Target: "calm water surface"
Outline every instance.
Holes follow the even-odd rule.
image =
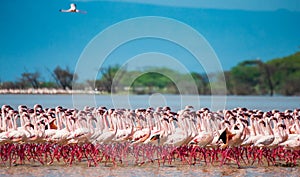
[[[71,95],[0,95],[0,105],[9,104],[15,108],[19,105],[23,104],[31,107],[35,104],[40,104],[46,107],[55,107],[59,105],[69,108],[75,107],[80,109],[84,106],[105,106],[109,108],[128,108],[132,109],[139,108],[145,108],[150,106],[154,107],[161,106],[169,106],[174,110],[178,110],[187,105],[191,105],[196,108],[207,107],[215,111],[219,109],[231,109],[237,107],[245,107],[251,109],[257,109],[265,111],[269,111],[273,109],[277,109],[281,111],[288,109],[300,108],[300,97],[292,97],[276,96],[272,97],[266,96],[215,96],[213,97],[209,96],[187,95],[180,96],[178,95],[168,95],[154,94],[152,95],[116,95],[112,96],[108,95],[75,95],[74,97]]]
[[[130,96],[122,95],[115,96],[103,95],[76,95],[74,99],[71,95],[0,95],[0,105],[8,104],[15,108],[22,104],[31,107],[35,104],[40,104],[46,107],[55,107],[59,105],[69,108],[75,107],[81,109],[84,105],[95,106],[105,106],[109,108],[129,108],[133,109],[143,107],[169,106],[174,110],[178,110],[182,108],[186,105],[191,105],[196,108],[204,107],[208,107],[213,110],[222,108],[231,109],[237,107],[245,107],[251,109],[257,109],[265,111],[276,109],[283,111],[287,109],[291,109],[300,108],[300,97],[286,97],[278,96],[274,97],[262,96],[234,96],[220,97],[213,98],[209,96],[185,95],[187,96],[153,94],[155,95],[134,95]],[[111,167],[101,166],[88,168],[86,165],[76,165],[69,167],[58,165],[45,166],[37,165],[20,165],[13,167],[0,167],[0,176],[252,176],[262,176],[266,177],[277,176],[299,176],[300,171],[299,167],[247,167],[239,169],[235,166],[226,165],[221,167],[217,166],[209,166],[201,165],[191,166],[185,165],[163,166],[159,167],[156,165],[117,167]]]

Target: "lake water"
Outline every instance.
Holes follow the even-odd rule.
[[[151,95],[81,95],[0,95],[0,105],[7,104],[15,108],[22,104],[31,107],[35,104],[40,104],[46,107],[55,107],[59,105],[67,108],[71,108],[75,107],[81,109],[85,106],[105,106],[108,108],[128,108],[132,109],[139,108],[146,108],[150,106],[154,107],[163,106],[168,106],[175,110],[183,109],[186,105],[192,105],[196,109],[204,107],[207,107],[215,111],[222,109],[230,109],[238,107],[245,107],[249,109],[257,109],[265,111],[269,111],[273,109],[277,109],[281,111],[288,109],[300,108],[300,97],[292,97],[276,96],[272,97],[268,96],[215,96],[181,95],[168,95],[155,94]]]
[[[191,105],[196,108],[207,107],[216,110],[225,108],[230,109],[237,107],[245,107],[251,109],[257,109],[265,111],[269,111],[273,109],[277,109],[281,111],[288,109],[300,108],[300,97],[288,97],[276,96],[272,97],[264,96],[226,96],[228,97],[216,96],[213,97],[209,96],[187,95],[182,96],[176,95],[165,95],[155,94],[153,95],[112,95],[114,96],[106,95],[42,95],[0,95],[0,105],[6,104],[10,105],[16,109],[18,105],[26,105],[32,108],[34,104],[40,104],[44,107],[55,107],[59,105],[67,108],[71,108],[75,107],[79,109],[86,105],[91,106],[105,106],[108,108],[129,108],[133,109],[142,107],[145,108],[150,106],[155,107],[168,105],[174,110],[178,110],[182,108],[186,105]],[[29,164],[12,167],[0,167],[0,176],[252,176],[299,176],[300,172],[299,167],[266,167],[268,166],[260,167],[247,167],[239,168],[235,165],[225,165],[221,167],[208,165],[200,165],[190,166],[188,165],[162,166],[155,165],[118,167],[106,166],[101,165],[97,167],[88,167],[85,165],[74,165],[70,167],[62,165],[27,165]]]

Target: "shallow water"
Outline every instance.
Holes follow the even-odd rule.
[[[262,176],[266,177],[281,176],[299,176],[300,171],[299,167],[256,167],[238,168],[234,166],[225,165],[221,167],[217,166],[205,165],[197,165],[191,166],[187,165],[169,166],[160,166],[154,165],[117,167],[109,166],[87,167],[83,165],[75,165],[71,167],[67,166],[40,166],[20,165],[22,166],[8,167],[0,167],[0,176],[57,176],[133,176],[131,177],[138,176],[252,176]]]

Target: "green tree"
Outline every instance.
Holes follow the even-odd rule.
[[[225,81],[226,79],[227,94],[231,95],[234,94],[235,94],[234,89],[234,85],[231,72],[229,71],[224,71]]]
[[[299,75],[300,69],[300,52],[295,52],[297,53],[281,58],[279,58],[268,61],[267,64],[271,67],[272,73],[272,80],[274,84],[274,88],[276,92],[285,95],[299,95],[300,93],[299,79],[300,73]]]
[[[236,66],[231,69],[231,76],[233,88],[233,93],[237,95],[241,95],[258,94],[257,90],[258,88],[257,87],[259,83],[259,79],[258,79],[261,75],[261,73],[256,65],[248,65],[246,61],[246,65],[244,62],[240,63]]]
[[[269,91],[269,95],[272,96],[273,96],[274,92],[274,88],[273,83],[271,77],[271,73],[270,69],[271,67],[264,63],[259,59],[255,60],[248,60],[243,62],[242,64],[245,65],[254,65],[258,66],[259,70],[261,74],[260,75],[260,87],[259,87],[260,89],[265,88],[265,84],[266,85]]]
[[[150,94],[154,92],[160,91],[165,88],[172,85],[172,81],[167,77],[159,73],[153,72],[148,72],[144,74],[143,74],[135,80],[133,84],[132,85],[133,88],[142,87],[143,87],[148,91],[145,93]],[[136,90],[135,88],[134,90]]]
[[[106,68],[101,68],[100,71],[102,75],[101,79],[96,83],[98,88],[99,86],[101,91],[104,87],[108,93],[116,93],[116,92],[118,88],[116,87],[121,87],[120,82],[122,78],[125,74],[126,73],[126,69],[121,69],[119,65],[114,65],[116,66],[110,66]]]

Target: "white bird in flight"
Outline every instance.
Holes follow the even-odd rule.
[[[70,13],[68,12],[75,13],[84,13],[84,14],[88,12],[82,10],[78,10],[76,7],[76,4],[75,3],[71,3],[70,6],[70,8],[66,10],[62,9],[58,10],[61,12],[66,12]]]

